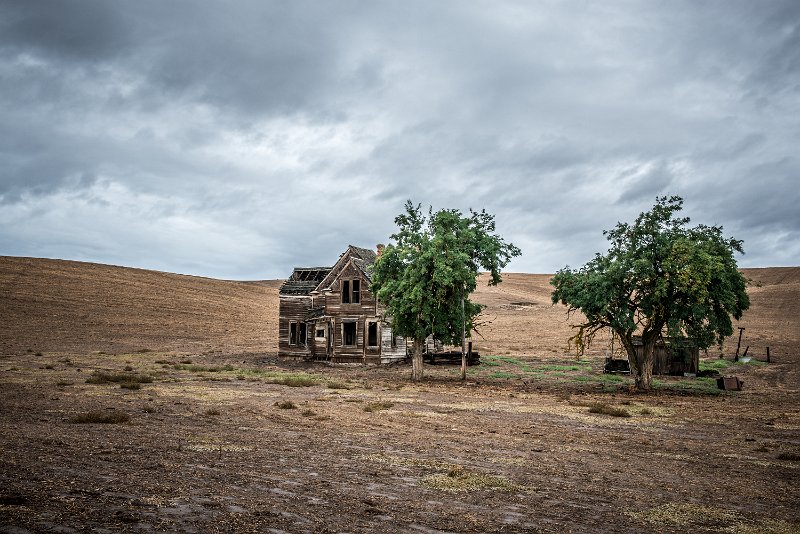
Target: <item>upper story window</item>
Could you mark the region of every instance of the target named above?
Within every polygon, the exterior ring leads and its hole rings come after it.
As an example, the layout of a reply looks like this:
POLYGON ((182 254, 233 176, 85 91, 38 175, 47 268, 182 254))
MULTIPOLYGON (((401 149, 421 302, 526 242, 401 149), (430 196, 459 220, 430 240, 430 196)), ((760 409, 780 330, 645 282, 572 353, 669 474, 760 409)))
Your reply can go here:
POLYGON ((360 279, 354 279, 352 280, 342 280, 342 303, 352 303, 356 304, 360 303, 360 279))

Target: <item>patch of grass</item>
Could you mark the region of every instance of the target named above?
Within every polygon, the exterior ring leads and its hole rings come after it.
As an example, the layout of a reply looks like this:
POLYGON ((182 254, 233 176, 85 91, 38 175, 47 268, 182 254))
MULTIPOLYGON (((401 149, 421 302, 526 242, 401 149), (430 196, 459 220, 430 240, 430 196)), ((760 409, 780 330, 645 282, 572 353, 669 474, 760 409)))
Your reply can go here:
POLYGON ((343 389, 348 390, 353 388, 348 384, 343 382, 335 381, 330 381, 326 383, 326 387, 329 389, 343 389))
POLYGON ((120 384, 120 388, 130 390, 137 390, 141 389, 141 384, 137 382, 121 382, 120 384))
POLYGON ((90 377, 86 382, 92 384, 121 383, 150 383, 154 380, 149 375, 129 373, 118 373, 102 371, 93 371, 90 377))
POLYGON ((219 409, 215 408, 210 408, 205 411, 205 415, 212 416, 219 416, 221 413, 219 409))
POLYGON ((503 371, 496 371, 488 375, 488 378, 507 379, 515 379, 520 378, 520 375, 503 371))
POLYGON ((650 409, 646 407, 639 409, 639 413, 642 415, 652 415, 653 413, 654 412, 650 409))
POLYGON ((117 424, 129 422, 130 418, 127 414, 119 412, 104 413, 99 411, 90 411, 85 413, 74 416, 68 420, 70 423, 79 424, 117 424))
POLYGON ((233 365, 215 366, 208 366, 193 364, 175 364, 172 369, 179 370, 183 370, 197 373, 208 372, 213 373, 227 371, 233 371, 234 369, 233 365))
POLYGON ((312 417, 316 415, 316 413, 310 409, 306 409, 301 412, 301 414, 302 416, 307 417, 312 417))
POLYGON ((421 480, 421 484, 427 488, 440 490, 453 493, 460 492, 468 492, 482 490, 507 491, 518 491, 523 488, 519 485, 503 477, 468 471, 463 469, 460 465, 448 471, 446 474, 439 473, 426 476, 421 480))
POLYGON ((485 356, 481 356, 481 364, 483 365, 487 362, 491 362, 497 365, 501 362, 514 365, 519 365, 521 366, 526 365, 526 362, 514 357, 506 356, 502 356, 489 355, 485 356))
POLYGON ((536 366, 536 370, 545 371, 590 371, 592 366, 573 365, 551 364, 541 365, 536 366))
POLYGON ((779 454, 778 453, 777 458, 778 460, 795 461, 800 461, 800 454, 792 452, 783 452, 779 454))
POLYGON ((706 395, 720 395, 724 391, 719 389, 715 378, 705 377, 698 377, 694 378, 671 381, 667 381, 658 379, 653 379, 653 388, 658 389, 678 391, 706 395))
POLYGON ((64 386, 70 386, 74 385, 74 383, 69 381, 63 380, 61 380, 55 383, 57 384, 55 385, 63 387, 64 386))
POLYGON ((611 406, 605 403, 594 403, 589 408, 589 413, 607 415, 615 417, 631 417, 631 415, 628 411, 624 409, 611 406))
POLYGON ((278 401, 274 403, 274 407, 275 406, 281 409, 295 409, 297 408, 296 404, 291 401, 278 401))
POLYGON ((741 515, 735 512, 719 508, 687 503, 670 503, 639 512, 624 512, 635 519, 657 525, 685 527, 693 523, 700 523, 707 524, 711 523, 738 522, 743 519, 741 515))
POLYGON ((377 412, 383 410, 388 409, 394 406, 394 402, 380 400, 373 402, 369 403, 363 406, 363 411, 368 412, 377 412))
POLYGON ((723 370, 730 366, 732 362, 726 360, 720 359, 716 359, 712 360, 700 361, 699 367, 701 371, 706 370, 723 370))
POLYGON ((309 376, 287 376, 285 377, 273 378, 269 380, 270 383, 283 385, 291 387, 308 387, 316 385, 317 381, 313 378, 309 376))

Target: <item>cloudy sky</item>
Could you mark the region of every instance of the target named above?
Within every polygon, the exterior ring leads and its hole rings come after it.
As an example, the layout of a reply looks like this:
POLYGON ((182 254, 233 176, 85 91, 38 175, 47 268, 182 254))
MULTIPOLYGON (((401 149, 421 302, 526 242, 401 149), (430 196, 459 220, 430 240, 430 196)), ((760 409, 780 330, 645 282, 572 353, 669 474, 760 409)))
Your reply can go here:
POLYGON ((776 1, 392 1, 66 1, 4 0, 0 5, 0 255, 65 258, 235 279, 287 277, 294 265, 331 265, 348 243, 369 247, 387 240, 406 199, 436 208, 484 209, 496 215, 498 232, 523 250, 509 271, 552 272, 568 264, 576 268, 606 247, 602 231, 649 208, 658 194, 681 194, 693 223, 722 224, 726 233, 746 242, 740 266, 800 265, 800 1, 776 1))

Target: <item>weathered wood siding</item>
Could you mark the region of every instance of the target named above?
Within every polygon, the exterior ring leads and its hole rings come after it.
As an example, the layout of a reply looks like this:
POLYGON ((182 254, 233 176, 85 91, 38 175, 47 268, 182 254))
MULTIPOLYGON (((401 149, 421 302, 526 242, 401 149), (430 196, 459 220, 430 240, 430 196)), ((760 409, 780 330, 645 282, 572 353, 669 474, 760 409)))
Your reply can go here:
POLYGON ((279 338, 278 355, 282 357, 287 357, 304 358, 310 356, 310 348, 301 344, 290 345, 290 322, 295 321, 299 324, 305 321, 306 314, 311 309, 312 301, 311 296, 281 295, 279 298, 279 338))

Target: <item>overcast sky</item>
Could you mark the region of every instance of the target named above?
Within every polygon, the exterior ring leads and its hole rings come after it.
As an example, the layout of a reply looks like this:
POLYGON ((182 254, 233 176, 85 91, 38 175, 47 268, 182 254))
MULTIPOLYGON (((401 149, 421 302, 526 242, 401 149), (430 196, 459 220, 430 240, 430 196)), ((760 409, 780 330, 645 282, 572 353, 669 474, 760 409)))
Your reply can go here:
POLYGON ((745 240, 741 266, 799 265, 800 256, 800 1, 521 1, 316 1, 4 1, 0 2, 0 255, 66 258, 233 279, 284 278, 295 265, 331 265, 348 244, 370 247, 387 240, 406 199, 436 208, 485 209, 496 216, 498 232, 524 251, 506 270, 547 274, 567 265, 578 267, 607 246, 601 232, 651 207, 657 195, 681 194, 693 223, 721 224, 727 235, 745 240))

